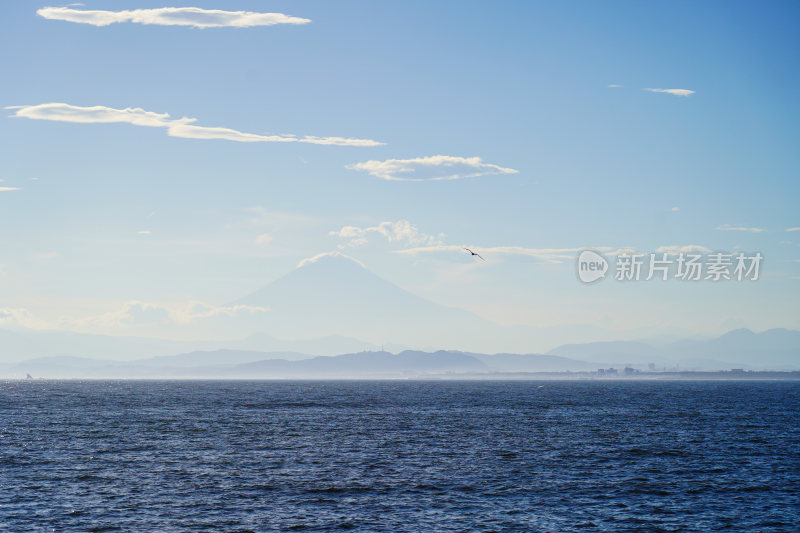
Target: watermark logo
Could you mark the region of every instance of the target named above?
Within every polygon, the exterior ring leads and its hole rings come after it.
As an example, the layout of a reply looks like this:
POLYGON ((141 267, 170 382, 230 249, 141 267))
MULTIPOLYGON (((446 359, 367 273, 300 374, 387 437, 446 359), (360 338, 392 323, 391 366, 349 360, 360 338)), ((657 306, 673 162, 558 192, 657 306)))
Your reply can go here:
POLYGON ((609 266, 607 259, 603 256, 593 250, 584 250, 579 253, 577 260, 577 271, 579 279, 584 283, 592 283, 604 278, 609 266))
MULTIPOLYGON (((649 281, 654 279, 664 281, 670 280, 691 281, 757 281, 761 273, 761 265, 764 258, 760 252, 750 253, 740 252, 736 253, 716 252, 706 254, 681 252, 645 253, 630 252, 616 254, 616 261, 613 270, 613 279, 617 281, 649 281)), ((593 250, 582 250, 577 257, 577 270, 580 281, 584 283, 591 283, 603 278, 611 267, 606 257, 593 250)))

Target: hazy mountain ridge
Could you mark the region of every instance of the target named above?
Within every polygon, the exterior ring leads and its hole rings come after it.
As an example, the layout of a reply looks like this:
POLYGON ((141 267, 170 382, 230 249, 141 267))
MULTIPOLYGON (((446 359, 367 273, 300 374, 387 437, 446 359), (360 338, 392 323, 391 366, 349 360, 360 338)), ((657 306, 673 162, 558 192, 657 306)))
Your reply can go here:
POLYGON ((617 364, 643 365, 652 363, 658 366, 678 366, 688 369, 722 369, 736 367, 743 368, 781 370, 793 370, 800 369, 800 331, 778 328, 756 333, 747 329, 736 329, 716 338, 707 340, 681 340, 658 347, 646 342, 619 341, 563 345, 546 353, 594 362, 603 362, 617 364))
POLYGON ((432 353, 413 351, 404 351, 397 354, 386 352, 365 352, 341 355, 333 357, 319 357, 298 361, 266 360, 239 366, 240 370, 252 371, 254 374, 296 377, 343 377, 392 376, 414 374, 458 372, 489 372, 487 365, 474 356, 458 352, 440 351, 432 353))
POLYGON ((563 345, 546 354, 482 353, 441 350, 433 352, 406 350, 394 354, 384 351, 362 351, 332 356, 323 356, 291 352, 268 352, 226 349, 210 351, 197 351, 130 361, 114 361, 75 357, 50 357, 33 359, 23 362, 0 365, 0 376, 20 379, 29 373, 37 377, 62 378, 199 378, 216 379, 233 378, 276 379, 297 378, 392 378, 447 374, 490 375, 494 373, 585 372, 607 367, 621 368, 629 366, 642 370, 649 369, 651 362, 658 370, 729 370, 735 368, 758 370, 800 370, 800 331, 775 329, 757 333, 747 330, 735 330, 715 339, 703 341, 679 341, 664 347, 656 347, 644 342, 605 342, 563 345), (740 360, 758 355, 758 363, 745 364, 740 360))
POLYGON ((455 373, 486 374, 497 372, 544 372, 564 370, 589 370, 593 364, 553 356, 510 354, 479 354, 450 351, 427 352, 408 350, 394 354, 382 351, 374 352, 367 351, 333 356, 308 356, 303 354, 267 353, 227 350, 195 352, 168 357, 158 357, 137 361, 121 362, 69 357, 42 358, 0 366, 0 372, 7 377, 21 378, 27 374, 47 378, 135 378, 158 377, 213 378, 326 378, 401 377, 455 373), (516 361, 516 365, 509 365, 510 358, 516 361), (290 355, 294 360, 281 357, 290 355))
MULTIPOLYGON (((380 346, 357 339, 334 335, 322 337, 292 340, 281 339, 259 332, 238 340, 214 340, 184 341, 139 337, 101 335, 63 331, 20 329, 14 331, 0 328, 0 361, 21 361, 35 358, 56 357, 72 357, 96 359, 111 359, 120 361, 141 360, 152 357, 170 357, 177 353, 226 349, 241 351, 278 352, 320 355, 334 355, 356 351, 380 349, 380 346)), ((399 345, 387 345, 390 350, 400 351, 409 347, 399 345)))

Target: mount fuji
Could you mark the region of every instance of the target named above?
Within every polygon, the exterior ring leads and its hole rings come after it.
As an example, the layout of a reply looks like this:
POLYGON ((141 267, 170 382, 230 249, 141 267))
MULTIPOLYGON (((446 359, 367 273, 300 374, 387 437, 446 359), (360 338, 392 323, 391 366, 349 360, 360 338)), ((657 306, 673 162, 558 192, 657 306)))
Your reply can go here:
POLYGON ((304 261, 294 270, 257 291, 238 300, 234 303, 270 308, 270 312, 264 315, 263 332, 280 338, 299 338, 322 337, 335 335, 355 338, 378 344, 413 344, 417 346, 434 346, 438 349, 496 347, 505 329, 468 311, 439 305, 412 294, 372 273, 357 261, 341 253, 333 252, 304 261))

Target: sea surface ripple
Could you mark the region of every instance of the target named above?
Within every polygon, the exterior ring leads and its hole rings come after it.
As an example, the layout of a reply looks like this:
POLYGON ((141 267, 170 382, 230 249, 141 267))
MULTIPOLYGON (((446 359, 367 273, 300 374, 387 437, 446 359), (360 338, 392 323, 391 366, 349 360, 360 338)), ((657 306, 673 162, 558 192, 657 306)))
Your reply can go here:
POLYGON ((553 382, 356 381, 320 382, 237 381, 0 381, 0 531, 324 531, 344 529, 363 531, 797 531, 800 514, 800 382, 653 382, 619 381, 553 382))

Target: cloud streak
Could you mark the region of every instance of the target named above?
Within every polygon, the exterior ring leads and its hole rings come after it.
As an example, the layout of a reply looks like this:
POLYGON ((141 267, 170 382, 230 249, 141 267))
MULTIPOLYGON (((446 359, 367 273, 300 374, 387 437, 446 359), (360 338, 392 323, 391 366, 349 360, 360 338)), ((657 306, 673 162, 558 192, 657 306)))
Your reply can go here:
POLYGON ((194 7, 166 7, 154 9, 141 9, 116 11, 98 10, 81 10, 68 7, 44 7, 36 11, 38 16, 51 20, 57 20, 90 25, 101 27, 117 23, 135 23, 149 25, 194 27, 200 29, 226 27, 242 28, 283 24, 300 25, 310 23, 310 19, 295 17, 279 13, 268 13, 241 11, 210 10, 194 7))
POLYGON ((757 233, 764 232, 767 230, 763 228, 738 226, 729 224, 724 224, 715 228, 716 230, 725 231, 735 231, 757 233))
POLYGON ((681 253, 698 253, 702 254, 711 253, 711 250, 703 246, 699 245, 686 245, 682 246, 678 245, 669 245, 667 246, 661 246, 657 248, 656 253, 666 253, 672 255, 677 255, 681 253))
POLYGON ((0 192, 7 192, 21 190, 20 188, 14 187, 0 187, 0 192))
POLYGON ((490 175, 515 174, 520 171, 514 169, 501 167, 493 164, 484 163, 480 157, 464 157, 438 155, 409 159, 390 159, 383 161, 374 160, 348 165, 348 169, 368 172, 372 176, 391 181, 424 181, 453 180, 490 175))
POLYGON ((93 326, 108 327, 167 324, 171 323, 180 324, 189 324, 196 321, 218 317, 235 317, 242 314, 253 314, 270 312, 270 308, 246 305, 218 306, 202 302, 192 301, 181 303, 166 304, 138 301, 129 301, 124 304, 121 309, 94 316, 66 321, 69 325, 82 327, 93 326))
POLYGON ((695 91, 686 89, 673 89, 651 88, 645 88, 642 90, 657 93, 664 93, 673 95, 678 96, 687 97, 695 93, 695 91))
POLYGON ((24 308, 17 308, 5 307, 0 309, 0 325, 14 325, 34 329, 44 329, 53 326, 48 322, 40 319, 36 317, 28 310, 24 308))
MULTIPOLYGON (((395 253, 414 256, 432 254, 465 254, 465 247, 472 249, 488 259, 493 255, 516 256, 532 257, 547 262, 560 263, 564 260, 574 260, 577 253, 586 248, 529 248, 517 246, 503 246, 485 247, 454 245, 436 245, 410 248, 396 251, 395 253)), ((595 247, 591 249, 603 252, 610 251, 611 247, 595 247)))
POLYGON ((31 119, 88 124, 97 123, 126 123, 138 126, 164 128, 171 137, 208 140, 224 140, 249 143, 258 142, 267 142, 302 143, 324 145, 368 147, 384 145, 384 143, 367 139, 336 137, 299 136, 290 134, 268 135, 241 132, 230 128, 198 126, 193 124, 197 119, 184 117, 176 119, 171 118, 169 114, 147 111, 141 108, 130 108, 119 109, 103 106, 75 106, 64 103, 45 103, 36 105, 10 106, 4 109, 16 110, 12 116, 31 119))
MULTIPOLYGON (((565 260, 575 260, 577 253, 587 249, 591 249, 607 256, 632 255, 633 254, 648 255, 647 253, 638 251, 632 248, 623 248, 615 249, 609 246, 569 248, 531 248, 516 246, 502 246, 486 247, 454 245, 436 245, 432 246, 423 246, 399 250, 394 253, 413 256, 433 254, 463 254, 465 247, 478 252, 486 258, 493 256, 515 256, 532 257, 550 263, 561 263, 565 260)), ((666 253, 672 255, 676 255, 680 253, 711 253, 708 248, 698 245, 671 245, 658 247, 655 253, 666 253)))
POLYGON ((187 325, 215 318, 233 318, 245 315, 256 315, 270 312, 270 308, 248 305, 239 305, 219 306, 197 301, 166 303, 156 303, 132 300, 124 303, 121 308, 97 315, 77 318, 63 317, 53 320, 40 317, 25 308, 0 307, 0 325, 14 325, 32 329, 93 331, 97 328, 114 328, 145 327, 174 324, 179 325, 187 325))

